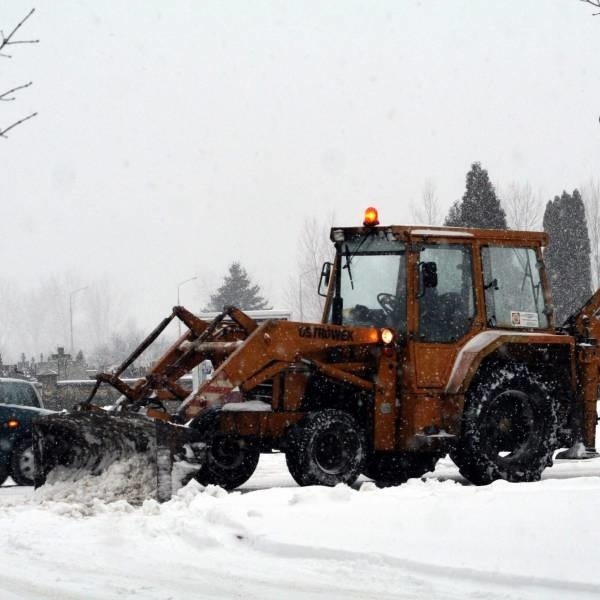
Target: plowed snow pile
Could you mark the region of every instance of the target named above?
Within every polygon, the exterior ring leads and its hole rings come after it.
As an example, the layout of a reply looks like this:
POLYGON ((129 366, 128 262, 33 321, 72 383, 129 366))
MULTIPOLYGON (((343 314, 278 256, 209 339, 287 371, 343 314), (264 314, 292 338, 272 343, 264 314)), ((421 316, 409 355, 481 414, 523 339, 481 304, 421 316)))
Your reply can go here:
POLYGON ((112 463, 104 472, 99 475, 87 474, 75 481, 71 479, 62 480, 61 466, 50 473, 46 484, 35 491, 31 500, 39 502, 49 501, 74 503, 88 508, 101 502, 108 503, 121 500, 133 505, 138 505, 147 499, 156 497, 156 469, 152 462, 142 455, 135 455, 130 458, 112 463))

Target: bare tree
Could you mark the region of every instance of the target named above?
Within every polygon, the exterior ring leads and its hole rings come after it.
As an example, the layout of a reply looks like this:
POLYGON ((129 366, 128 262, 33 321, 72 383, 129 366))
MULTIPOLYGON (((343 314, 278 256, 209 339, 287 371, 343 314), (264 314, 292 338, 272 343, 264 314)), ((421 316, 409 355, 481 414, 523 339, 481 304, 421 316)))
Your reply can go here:
POLYGON ((420 205, 417 207, 413 206, 412 215, 415 223, 427 225, 439 225, 441 221, 441 214, 437 195, 435 182, 431 179, 427 179, 424 184, 422 189, 420 205))
POLYGON ((88 348, 110 343, 112 336, 121 331, 128 321, 128 316, 126 312, 126 296, 122 289, 105 274, 95 280, 89 282, 88 289, 84 292, 80 300, 79 321, 79 329, 85 332, 86 340, 79 345, 88 348))
POLYGON ((329 235, 331 224, 333 220, 333 214, 328 221, 320 221, 315 217, 305 219, 300 236, 298 252, 297 272, 290 276, 288 287, 285 294, 285 301, 296 317, 303 321, 320 321, 322 315, 324 299, 317 294, 317 287, 323 261, 331 260, 332 250, 329 235))
MULTIPOLYGON (((600 0, 579 0, 594 7, 599 8, 600 8, 600 0)), ((600 13, 593 13, 594 16, 600 15, 600 13)))
POLYGON ((12 341, 16 338, 15 334, 19 327, 19 305, 20 299, 14 285, 9 281, 5 279, 0 279, 0 319, 2 323, 2 327, 0 330, 0 355, 6 359, 15 354, 15 350, 12 346, 12 341))
POLYGON ((543 211, 543 204, 540 192, 535 195, 529 182, 520 183, 511 182, 506 189, 502 190, 499 194, 502 199, 502 203, 506 213, 507 221, 508 225, 511 229, 527 231, 540 229, 540 224, 543 211))
MULTIPOLYGON (((0 56, 6 58, 12 58, 12 56, 3 52, 8 46, 22 44, 29 44, 38 43, 40 40, 17 40, 13 37, 25 22, 34 13, 35 9, 34 7, 12 30, 6 37, 0 29, 0 56)), ((27 88, 32 85, 32 81, 27 83, 17 86, 4 92, 0 93, 0 101, 10 102, 15 100, 14 93, 27 88)), ((37 115, 36 111, 4 127, 0 127, 0 137, 7 137, 6 133, 18 125, 28 120, 37 115)))
POLYGON ((90 278, 75 270, 50 275, 29 287, 0 278, 0 319, 2 326, 0 333, 0 351, 6 360, 15 360, 20 352, 37 356, 41 353, 55 352, 58 345, 69 349, 71 315, 69 308, 70 293, 85 285, 86 291, 76 296, 72 306, 72 318, 76 351, 82 349, 87 356, 100 346, 117 346, 115 336, 134 342, 139 336, 137 327, 128 314, 125 295, 109 277, 90 278))
POLYGON ((581 193, 585 208, 591 249, 592 278, 594 287, 600 286, 600 181, 596 180, 590 180, 587 184, 581 187, 581 193))

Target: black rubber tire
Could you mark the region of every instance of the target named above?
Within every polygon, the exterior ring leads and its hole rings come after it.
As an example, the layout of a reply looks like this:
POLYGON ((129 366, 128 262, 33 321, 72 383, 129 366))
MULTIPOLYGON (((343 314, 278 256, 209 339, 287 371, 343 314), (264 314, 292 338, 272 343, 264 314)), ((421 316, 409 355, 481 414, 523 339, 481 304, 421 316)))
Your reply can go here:
POLYGON ((35 465, 33 447, 33 441, 28 438, 24 438, 16 443, 12 450, 10 475, 17 485, 24 486, 34 486, 35 465))
POLYGON ((0 486, 4 484, 4 483, 8 477, 9 473, 9 471, 7 467, 3 465, 0 465, 0 486))
POLYGON ((380 487, 396 486, 401 484, 412 478, 419 477, 428 472, 433 471, 439 457, 438 455, 409 452, 376 452, 368 455, 363 472, 364 475, 370 478, 380 487))
POLYGON ((247 441, 242 438, 224 433, 219 430, 220 409, 210 409, 201 415, 191 426, 202 433, 204 441, 207 445, 206 458, 204 464, 194 477, 198 482, 204 485, 215 484, 227 490, 233 490, 247 481, 254 473, 258 464, 260 453, 247 441))
POLYGON ((366 446, 364 433, 352 416, 344 411, 335 409, 327 409, 307 414, 290 432, 286 452, 286 460, 289 471, 296 482, 301 486, 314 485, 334 486, 342 482, 349 485, 354 483, 363 469, 366 456, 366 446))
POLYGON ((538 481, 546 467, 551 465, 553 453, 557 445, 558 402, 552 386, 545 383, 540 375, 522 366, 514 366, 510 370, 505 368, 492 372, 487 371, 481 374, 470 388, 465 399, 461 440, 451 456, 463 476, 475 485, 485 485, 499 479, 514 482, 538 481))

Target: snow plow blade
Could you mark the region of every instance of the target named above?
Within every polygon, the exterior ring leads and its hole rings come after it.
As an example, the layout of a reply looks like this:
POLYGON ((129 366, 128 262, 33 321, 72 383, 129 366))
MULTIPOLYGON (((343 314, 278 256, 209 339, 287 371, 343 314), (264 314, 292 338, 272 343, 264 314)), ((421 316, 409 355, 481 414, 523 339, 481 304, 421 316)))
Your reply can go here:
POLYGON ((34 424, 33 430, 34 450, 36 468, 34 482, 36 488, 48 483, 52 484, 65 481, 76 481, 88 475, 99 475, 113 463, 141 455, 151 468, 156 470, 156 499, 161 502, 169 500, 172 494, 181 486, 183 481, 201 466, 196 464, 199 445, 198 434, 193 429, 134 413, 112 413, 98 409, 54 414, 39 418, 34 424), (194 452, 190 447, 195 444, 194 452))

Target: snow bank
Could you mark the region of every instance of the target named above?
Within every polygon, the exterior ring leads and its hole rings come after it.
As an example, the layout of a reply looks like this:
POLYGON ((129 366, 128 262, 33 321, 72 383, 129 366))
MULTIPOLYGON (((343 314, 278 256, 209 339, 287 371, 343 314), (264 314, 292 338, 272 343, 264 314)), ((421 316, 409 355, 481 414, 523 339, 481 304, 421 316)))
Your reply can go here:
POLYGON ((287 472, 283 455, 263 456, 257 473, 242 491, 228 493, 218 487, 191 482, 164 505, 135 493, 128 502, 116 497, 139 475, 140 464, 114 465, 112 471, 77 490, 66 485, 48 486, 34 493, 26 488, 0 488, 0 550, 7 579, 3 583, 3 600, 49 598, 112 599, 116 597, 154 599, 220 598, 295 599, 303 598, 354 599, 378 598, 447 599, 481 598, 504 599, 583 599, 600 597, 600 572, 595 566, 599 560, 600 459, 560 463, 545 472, 543 481, 527 484, 496 483, 480 488, 466 484, 449 459, 441 460, 434 474, 395 488, 379 489, 364 479, 355 486, 297 488, 287 472))
POLYGON ((142 504, 145 500, 155 498, 157 482, 155 465, 143 455, 135 455, 129 459, 113 462, 99 475, 86 474, 79 478, 66 477, 63 467, 56 468, 49 474, 46 484, 34 491, 28 501, 29 503, 43 505, 58 513, 75 515, 91 515, 97 512, 106 512, 114 504, 127 511, 134 510, 134 506, 142 504))

